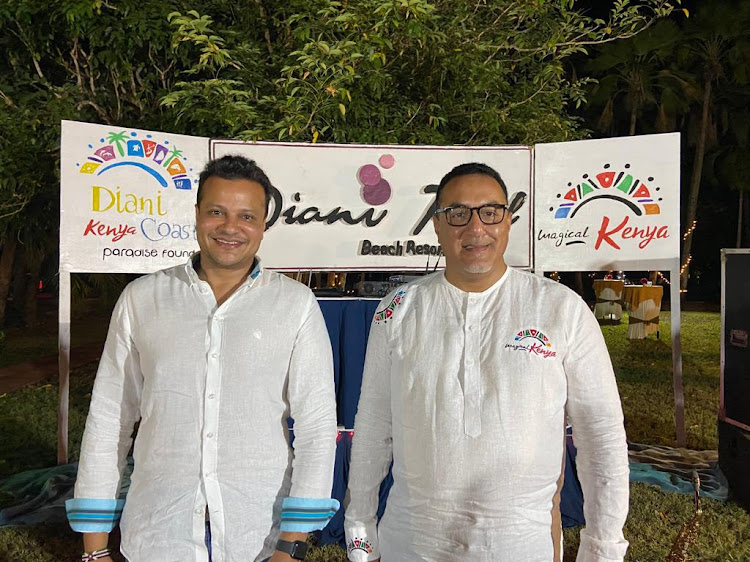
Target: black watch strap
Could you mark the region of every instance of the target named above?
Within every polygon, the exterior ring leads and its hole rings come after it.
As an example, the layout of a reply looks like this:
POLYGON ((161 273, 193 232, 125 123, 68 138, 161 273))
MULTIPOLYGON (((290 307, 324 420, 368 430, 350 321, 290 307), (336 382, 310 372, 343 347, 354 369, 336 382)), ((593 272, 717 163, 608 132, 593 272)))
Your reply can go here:
POLYGON ((289 554, 294 560, 304 560, 306 556, 308 548, 308 544, 303 541, 296 541, 292 542, 279 539, 276 545, 276 550, 289 554))

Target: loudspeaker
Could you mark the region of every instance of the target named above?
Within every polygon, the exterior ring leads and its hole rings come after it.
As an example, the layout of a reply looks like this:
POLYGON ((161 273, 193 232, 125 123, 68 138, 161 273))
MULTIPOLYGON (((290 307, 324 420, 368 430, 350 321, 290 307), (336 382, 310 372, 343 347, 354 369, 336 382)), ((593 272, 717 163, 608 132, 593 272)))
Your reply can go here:
POLYGON ((734 499, 745 509, 750 511, 750 463, 750 433, 732 424, 719 420, 718 425, 719 449, 719 466, 726 477, 734 499))
POLYGON ((750 432, 750 291, 748 291, 750 275, 750 249, 723 249, 721 254, 722 262, 722 321, 720 407, 719 418, 731 423, 750 432))

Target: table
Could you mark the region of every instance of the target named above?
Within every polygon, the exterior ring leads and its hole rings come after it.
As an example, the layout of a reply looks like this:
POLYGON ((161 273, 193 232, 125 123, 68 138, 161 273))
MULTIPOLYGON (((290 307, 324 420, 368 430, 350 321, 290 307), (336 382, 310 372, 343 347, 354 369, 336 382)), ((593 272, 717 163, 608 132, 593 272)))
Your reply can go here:
POLYGON ((627 285, 623 287, 622 301, 629 315, 629 323, 627 335, 627 339, 642 339, 655 332, 659 337, 659 315, 663 293, 663 287, 659 285, 644 286, 640 285, 627 285))
POLYGON ((619 322, 622 316, 622 294, 624 285, 624 281, 620 280, 606 279, 598 279, 593 281, 593 288, 595 293, 596 301, 594 312, 595 317, 599 320, 609 320, 619 322))

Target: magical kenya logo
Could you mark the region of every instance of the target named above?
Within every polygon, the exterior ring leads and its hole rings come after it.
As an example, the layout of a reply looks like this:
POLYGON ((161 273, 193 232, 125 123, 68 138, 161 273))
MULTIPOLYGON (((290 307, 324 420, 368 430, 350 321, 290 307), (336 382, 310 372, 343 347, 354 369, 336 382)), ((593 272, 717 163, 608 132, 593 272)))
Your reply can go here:
POLYGON ((350 553, 358 550, 362 551, 368 554, 373 554, 374 550, 369 541, 361 538, 356 537, 349 541, 348 548, 350 553))
POLYGON ((526 352, 531 354, 540 356, 545 359, 556 357, 556 352, 551 349, 552 345, 548 337, 539 330, 531 328, 520 330, 515 337, 513 343, 507 343, 504 348, 514 351, 526 352))
POLYGON ((620 250, 622 245, 630 241, 635 241, 640 249, 644 249, 654 240, 665 239, 670 236, 668 226, 651 220, 646 224, 631 224, 631 218, 658 218, 661 213, 661 189, 653 176, 641 177, 631 171, 631 166, 628 162, 620 169, 612 169, 611 163, 604 163, 602 168, 592 173, 584 173, 579 183, 571 181, 567 183, 567 188, 555 194, 559 202, 550 206, 549 211, 562 228, 549 231, 540 230, 537 239, 554 241, 554 246, 586 244, 591 235, 589 226, 578 228, 564 226, 571 223, 581 209, 595 202, 605 202, 607 207, 601 218, 594 245, 595 250, 605 247, 620 250), (613 220, 610 216, 614 210, 614 203, 623 206, 627 213, 624 218, 613 220))

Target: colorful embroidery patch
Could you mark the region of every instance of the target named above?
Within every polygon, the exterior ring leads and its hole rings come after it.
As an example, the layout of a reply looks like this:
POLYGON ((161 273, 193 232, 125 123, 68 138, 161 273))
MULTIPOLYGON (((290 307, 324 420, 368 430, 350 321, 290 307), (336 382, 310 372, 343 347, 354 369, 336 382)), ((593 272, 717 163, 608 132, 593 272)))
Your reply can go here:
POLYGON ((534 329, 525 329, 518 332, 514 339, 514 343, 506 343, 505 348, 514 351, 521 351, 540 356, 543 358, 551 358, 556 356, 556 352, 551 349, 552 345, 548 337, 538 330, 534 329))
POLYGON ((354 537, 348 544, 348 549, 349 553, 354 552, 352 551, 360 550, 368 554, 373 554, 373 549, 369 541, 360 538, 354 537))
POLYGON ((521 341, 527 338, 532 338, 536 339, 540 342, 547 347, 551 347, 551 344, 546 336, 540 331, 533 329, 528 329, 519 331, 515 338, 515 341, 521 341))
POLYGON ((376 324, 385 323, 393 316, 395 308, 404 302, 406 292, 400 288, 390 303, 383 309, 376 312, 374 318, 376 324))

